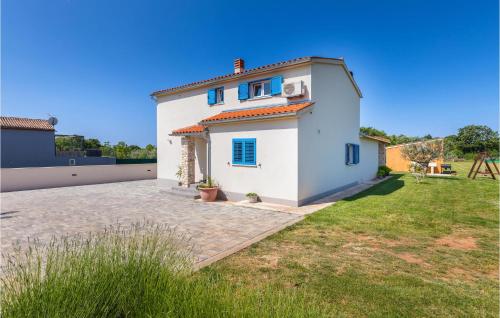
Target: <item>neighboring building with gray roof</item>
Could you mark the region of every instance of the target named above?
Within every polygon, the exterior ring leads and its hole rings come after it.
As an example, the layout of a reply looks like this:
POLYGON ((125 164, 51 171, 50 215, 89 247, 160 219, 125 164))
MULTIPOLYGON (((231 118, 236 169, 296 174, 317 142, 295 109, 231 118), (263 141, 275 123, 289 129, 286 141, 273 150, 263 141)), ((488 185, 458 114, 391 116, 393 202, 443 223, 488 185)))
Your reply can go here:
POLYGON ((70 164, 70 158, 75 165, 108 164, 113 164, 116 162, 115 158, 95 157, 62 157, 56 156, 55 139, 55 128, 47 120, 0 116, 1 168, 41 167, 50 166, 65 166, 70 164))

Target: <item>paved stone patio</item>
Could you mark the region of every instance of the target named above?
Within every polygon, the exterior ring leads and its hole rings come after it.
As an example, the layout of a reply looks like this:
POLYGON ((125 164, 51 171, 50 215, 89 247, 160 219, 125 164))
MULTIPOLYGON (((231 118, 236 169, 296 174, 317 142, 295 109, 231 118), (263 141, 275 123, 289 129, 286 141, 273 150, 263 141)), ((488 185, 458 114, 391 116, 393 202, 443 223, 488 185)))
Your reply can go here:
POLYGON ((1 241, 2 253, 9 253, 16 243, 25 244, 29 237, 47 241, 53 236, 103 230, 106 226, 119 224, 128 225, 140 221, 152 221, 175 227, 177 231, 191 237, 198 264, 204 265, 221 258, 265 237, 285 227, 302 219, 302 215, 227 204, 209 204, 167 194, 165 187, 156 180, 137 181, 81 186, 1 193, 1 241))

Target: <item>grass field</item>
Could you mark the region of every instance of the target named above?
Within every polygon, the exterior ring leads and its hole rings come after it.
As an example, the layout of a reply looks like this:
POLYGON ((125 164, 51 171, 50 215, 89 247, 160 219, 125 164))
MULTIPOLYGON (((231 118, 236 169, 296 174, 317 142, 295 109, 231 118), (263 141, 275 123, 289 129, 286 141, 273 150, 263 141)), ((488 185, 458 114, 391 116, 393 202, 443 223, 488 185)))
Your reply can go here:
POLYGON ((311 215, 301 222, 232 256, 194 274, 191 270, 191 257, 177 248, 188 243, 178 239, 168 227, 151 224, 135 225, 131 229, 111 228, 103 233, 56 239, 44 249, 35 244, 17 258, 10 258, 1 280, 0 304, 2 317, 279 317, 498 317, 498 214, 499 182, 483 177, 471 181, 464 177, 471 162, 452 164, 460 175, 452 178, 427 178, 418 185, 411 175, 396 174, 390 179, 370 189, 311 215))
POLYGON ((499 186, 497 181, 481 177, 476 180, 468 180, 465 175, 472 162, 452 163, 459 176, 452 178, 427 178, 418 185, 411 175, 397 174, 391 179, 353 197, 348 198, 310 216, 300 223, 203 270, 198 275, 216 282, 229 282, 242 290, 264 291, 269 289, 291 295, 300 292, 311 307, 323 309, 326 316, 369 317, 494 317, 498 316, 498 254, 499 246, 498 233, 499 186))

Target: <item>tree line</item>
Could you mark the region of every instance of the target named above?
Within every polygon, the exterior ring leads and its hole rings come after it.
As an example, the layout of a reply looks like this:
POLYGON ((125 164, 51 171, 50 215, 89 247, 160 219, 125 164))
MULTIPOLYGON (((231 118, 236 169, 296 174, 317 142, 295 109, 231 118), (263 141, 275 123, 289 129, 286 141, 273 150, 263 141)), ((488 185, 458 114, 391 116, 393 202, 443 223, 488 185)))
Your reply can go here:
POLYGON ((157 151, 156 146, 149 144, 143 148, 136 145, 129 145, 122 141, 121 141, 114 145, 107 141, 102 143, 98 139, 94 138, 85 139, 83 136, 56 136, 55 142, 57 151, 76 151, 99 150, 102 152, 102 156, 111 157, 115 157, 118 159, 155 159, 157 155, 157 151))
MULTIPOLYGON (((444 145, 445 157, 448 159, 458 158, 471 159, 476 153, 485 151, 489 152, 492 157, 499 157, 499 133, 487 126, 483 125, 468 125, 459 129, 456 134, 451 135, 444 137, 444 145)), ((388 135, 385 131, 370 127, 361 127, 360 132, 367 135, 378 136, 384 137, 389 139, 391 145, 402 144, 420 141, 430 140, 436 138, 429 134, 420 137, 416 136, 407 136, 402 134, 398 135, 388 135)))

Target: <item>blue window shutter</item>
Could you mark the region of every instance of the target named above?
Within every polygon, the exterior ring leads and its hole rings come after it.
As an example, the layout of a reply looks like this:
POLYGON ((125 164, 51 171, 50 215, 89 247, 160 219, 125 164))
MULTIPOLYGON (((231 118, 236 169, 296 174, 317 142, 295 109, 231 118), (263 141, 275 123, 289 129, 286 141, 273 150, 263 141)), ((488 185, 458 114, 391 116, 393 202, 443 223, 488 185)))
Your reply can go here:
POLYGON ((214 105, 216 102, 216 91, 215 89, 211 89, 209 90, 208 91, 208 95, 207 93, 208 99, 208 104, 210 105, 214 105))
POLYGON ((345 164, 348 165, 350 160, 349 155, 349 144, 346 144, 345 147, 345 164))
POLYGON ((235 164, 243 164, 243 149, 244 143, 242 140, 238 139, 233 139, 232 152, 232 163, 235 164))
POLYGON ((238 87, 238 99, 241 100, 245 100, 249 98, 249 87, 248 83, 240 83, 238 87))
POLYGON ((359 162, 359 145, 354 145, 353 152, 353 162, 354 164, 358 164, 359 162))
POLYGON ((283 77, 281 76, 276 76, 271 79, 271 95, 276 95, 281 94, 282 89, 282 85, 283 77))
POLYGON ((246 139, 245 141, 244 154, 244 164, 249 165, 255 165, 256 163, 256 139, 246 139))

